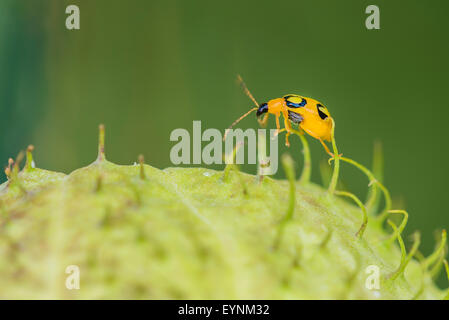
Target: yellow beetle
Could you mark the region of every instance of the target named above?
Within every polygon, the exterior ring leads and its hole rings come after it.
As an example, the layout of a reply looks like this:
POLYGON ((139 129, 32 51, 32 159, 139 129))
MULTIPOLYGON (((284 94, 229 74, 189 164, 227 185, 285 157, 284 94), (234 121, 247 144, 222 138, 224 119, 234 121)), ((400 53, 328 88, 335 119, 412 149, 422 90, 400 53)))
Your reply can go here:
POLYGON ((249 91, 239 75, 238 80, 248 97, 255 103, 257 107, 253 108, 246 113, 234 122, 229 128, 231 128, 250 113, 255 111, 259 122, 262 126, 266 125, 269 114, 275 115, 276 120, 277 134, 286 130, 286 146, 290 146, 288 138, 290 134, 294 132, 292 127, 291 122, 296 124, 303 130, 311 136, 317 139, 321 142, 327 153, 333 156, 326 145, 322 140, 331 141, 332 123, 332 119, 326 107, 318 101, 314 99, 294 94, 285 95, 281 98, 277 98, 270 100, 266 103, 258 104, 255 99, 249 91), (283 115, 285 128, 280 129, 280 116, 283 115), (260 119, 263 114, 265 115, 260 119))

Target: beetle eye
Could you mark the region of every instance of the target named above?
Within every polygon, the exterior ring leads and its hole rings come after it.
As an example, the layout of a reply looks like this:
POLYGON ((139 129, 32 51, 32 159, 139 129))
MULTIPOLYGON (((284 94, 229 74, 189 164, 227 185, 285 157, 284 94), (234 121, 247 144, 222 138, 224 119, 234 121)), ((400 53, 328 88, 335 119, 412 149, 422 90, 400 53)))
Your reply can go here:
POLYGON ((321 119, 326 120, 324 119, 328 118, 328 116, 326 108, 322 105, 321 104, 317 104, 317 110, 319 115, 321 119))

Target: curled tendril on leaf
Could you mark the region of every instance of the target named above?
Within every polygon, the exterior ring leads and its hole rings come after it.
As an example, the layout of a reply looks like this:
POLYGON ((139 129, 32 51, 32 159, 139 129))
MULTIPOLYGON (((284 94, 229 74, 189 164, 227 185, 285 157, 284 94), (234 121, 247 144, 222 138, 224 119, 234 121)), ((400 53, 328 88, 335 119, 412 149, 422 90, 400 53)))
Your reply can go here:
MULTIPOLYGON (((381 183, 383 179, 383 174, 384 160, 382 144, 378 141, 374 142, 372 173, 381 183)), ((380 197, 378 195, 378 191, 379 187, 375 184, 373 184, 369 191, 366 203, 365 205, 367 209, 368 213, 376 214, 375 213, 378 207, 380 201, 380 197)))
POLYGON ((408 221, 408 215, 407 211, 403 210, 389 210, 388 213, 392 214, 396 213, 401 214, 404 216, 402 221, 398 228, 397 227, 397 232, 394 232, 387 240, 388 243, 392 242, 397 238, 399 234, 403 234, 402 233, 405 228, 408 221))
POLYGON ((446 242, 447 235, 446 230, 442 230, 441 240, 436 250, 429 256, 423 261, 424 266, 426 270, 434 263, 438 260, 439 256, 444 252, 444 250, 446 242))
MULTIPOLYGON (((391 205, 392 203, 390 194, 387 188, 380 182, 376 179, 372 173, 372 172, 362 165, 355 161, 351 159, 344 157, 340 157, 340 161, 341 160, 350 164, 354 166, 363 172, 368 177, 369 181, 369 186, 371 186, 375 185, 379 187, 383 193, 384 194, 385 202, 385 206, 383 210, 379 215, 378 218, 381 222, 384 221, 388 214, 388 211, 391 210, 391 205)), ((329 161, 333 161, 335 159, 330 157, 329 161)))
MULTIPOLYGON (((444 258, 445 253, 444 251, 446 240, 446 232, 444 229, 442 232, 442 237, 438 244, 436 249, 431 255, 426 258, 421 252, 417 251, 415 253, 415 257, 419 260, 422 273, 422 279, 420 288, 412 299, 418 299, 424 290, 424 279, 426 276, 435 277, 439 270, 443 264, 449 281, 449 268, 447 262, 444 258), (429 267, 434 263, 433 267, 429 270, 429 267)), ((449 300, 449 287, 447 293, 443 299, 444 300, 449 300)))
POLYGON ((403 240, 399 231, 397 227, 391 220, 387 220, 388 224, 394 229, 394 233, 397 234, 397 238, 400 246, 401 252, 401 260, 400 264, 398 268, 394 273, 390 275, 390 280, 395 280, 399 275, 403 275, 405 269, 409 262, 415 254, 419 246, 421 241, 420 234, 417 232, 414 233, 413 236, 414 241, 411 249, 408 255, 407 255, 405 246, 403 240))
POLYGON ((333 151, 333 155, 334 155, 331 159, 335 160, 333 173, 330 184, 329 185, 328 191, 331 195, 332 194, 334 193, 337 185, 339 175, 340 163, 341 156, 338 152, 338 151, 335 138, 335 121, 331 118, 332 123, 331 136, 333 151))
POLYGON ((335 194, 341 196, 349 197, 350 198, 360 207, 362 211, 363 217, 362 225, 361 226, 355 235, 357 236, 355 237, 361 238, 365 230, 368 223, 368 217, 365 206, 363 204, 354 194, 348 192, 342 191, 335 191, 335 194))
POLYGON ((305 136, 302 132, 292 129, 293 133, 297 135, 301 140, 303 147, 304 163, 303 168, 299 181, 302 184, 306 184, 310 182, 311 173, 312 171, 312 165, 310 149, 308 142, 305 136))
POLYGON ((433 265, 429 271, 430 276, 435 279, 438 275, 441 270, 441 268, 443 265, 444 258, 445 254, 444 249, 439 256, 437 262, 433 265))

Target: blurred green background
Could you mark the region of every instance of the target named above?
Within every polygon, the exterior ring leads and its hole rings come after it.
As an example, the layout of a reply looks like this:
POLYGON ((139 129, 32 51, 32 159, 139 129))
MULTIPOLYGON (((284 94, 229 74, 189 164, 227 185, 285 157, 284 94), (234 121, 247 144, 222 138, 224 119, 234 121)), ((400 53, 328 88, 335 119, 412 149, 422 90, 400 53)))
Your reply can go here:
MULTIPOLYGON (((225 1, 69 0, 0 0, 0 158, 4 164, 30 143, 36 146, 35 157, 39 167, 67 173, 94 160, 96 156, 97 125, 101 122, 107 126, 107 158, 116 163, 131 164, 141 152, 150 164, 160 168, 171 166, 169 152, 174 143, 169 141, 170 132, 176 128, 192 129, 192 120, 202 120, 203 128, 225 128, 252 105, 235 83, 236 74, 240 73, 259 102, 290 93, 296 93, 316 98, 328 107, 337 124, 337 141, 343 154, 371 167, 374 140, 382 141, 385 155, 385 181, 398 205, 404 206, 411 214, 407 232, 419 229, 423 234, 422 252, 429 254, 434 245, 434 230, 449 227, 449 215, 444 200, 447 195, 448 171, 446 164, 448 157, 447 143, 449 48, 448 0, 410 1, 363 0, 225 1), (80 5, 82 29, 71 32, 65 28, 65 7, 70 4, 80 5), (365 29, 365 8, 370 4, 379 5, 381 15, 381 30, 365 29)), ((350 190, 364 197, 367 183, 362 173, 344 165, 343 180, 350 190)), ((318 142, 310 138, 314 163, 314 181, 320 182, 318 165, 326 156, 318 142)), ((297 160, 298 169, 302 164, 299 139, 293 137, 290 152, 297 160)), ((252 115, 242 122, 241 127, 258 127, 252 115)), ((247 166, 244 171, 255 173, 255 166, 247 166)), ((281 153, 286 151, 281 139, 281 153)))

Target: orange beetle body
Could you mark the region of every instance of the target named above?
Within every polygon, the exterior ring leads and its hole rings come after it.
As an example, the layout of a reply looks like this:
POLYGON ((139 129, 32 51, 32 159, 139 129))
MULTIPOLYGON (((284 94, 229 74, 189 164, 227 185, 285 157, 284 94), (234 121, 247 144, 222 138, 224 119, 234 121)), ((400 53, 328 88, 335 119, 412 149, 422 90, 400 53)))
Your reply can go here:
MULTIPOLYGON (((280 98, 273 99, 260 105, 257 111, 257 117, 264 113, 273 114, 278 118, 282 114, 284 118, 285 127, 287 132, 290 132, 291 126, 288 121, 295 123, 308 134, 317 139, 322 140, 331 141, 331 136, 332 122, 328 110, 321 103, 314 99, 291 94, 280 98)), ((260 122, 266 121, 265 119, 260 122)))
POLYGON ((333 120, 325 106, 318 101, 314 99, 293 94, 286 95, 281 98, 272 99, 265 103, 259 104, 252 95, 247 88, 240 76, 238 76, 238 81, 249 98, 257 105, 235 121, 229 128, 229 129, 255 110, 259 123, 264 127, 267 123, 269 114, 273 114, 276 120, 277 134, 286 130, 286 145, 290 146, 288 138, 290 134, 296 132, 292 127, 292 123, 296 124, 309 135, 319 140, 328 154, 333 155, 322 140, 331 141, 333 120), (280 116, 282 115, 284 119, 284 128, 280 130, 280 116))

